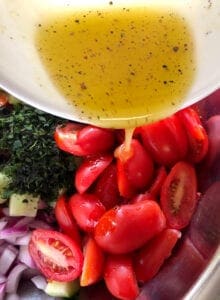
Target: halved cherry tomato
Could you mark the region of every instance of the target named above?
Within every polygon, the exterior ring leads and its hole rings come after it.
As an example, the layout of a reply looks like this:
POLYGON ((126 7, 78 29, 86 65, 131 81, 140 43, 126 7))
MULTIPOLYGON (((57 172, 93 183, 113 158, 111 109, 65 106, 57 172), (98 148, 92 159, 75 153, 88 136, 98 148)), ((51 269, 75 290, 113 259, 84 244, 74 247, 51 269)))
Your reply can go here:
POLYGON ((154 201, 146 200, 148 201, 143 201, 133 204, 122 205, 106 212, 100 219, 95 228, 95 234, 94 236, 96 241, 101 248, 108 252, 118 254, 127 253, 139 248, 165 228, 165 218, 158 204, 154 201))
POLYGON ((107 287, 112 294, 119 299, 124 300, 134 300, 139 295, 139 291, 132 265, 132 260, 130 255, 109 255, 106 261, 104 273, 104 279, 107 287))
POLYGON ((87 232, 93 232, 94 228, 101 217, 105 212, 105 208, 96 195, 84 193, 85 194, 75 194, 70 197, 70 203, 69 201, 71 211, 77 223, 80 228, 87 232))
POLYGON ((1 108, 8 104, 9 100, 9 98, 8 94, 2 91, 0 91, 0 108, 1 108))
POLYGON ((160 121, 147 125, 140 127, 139 132, 141 133, 141 137, 144 145, 147 150, 152 156, 157 163, 161 165, 170 166, 174 165, 177 161, 181 160, 186 156, 188 147, 187 141, 187 137, 184 129, 181 123, 176 115, 172 115, 172 116, 160 121))
POLYGON ((166 217, 167 221, 169 227, 176 229, 181 229, 187 226, 189 223, 196 206, 197 200, 197 180, 195 171, 194 167, 190 164, 185 162, 177 162, 171 170, 166 179, 162 187, 160 200, 161 202, 161 207, 166 217))
POLYGON ((63 195, 61 195, 58 199, 55 206, 55 213, 56 219, 60 227, 64 233, 65 233, 75 241, 79 244, 81 243, 81 240, 78 228, 76 223, 71 214, 69 210, 67 201, 67 197, 63 195))
POLYGON ((117 161, 117 168, 118 184, 120 195, 127 198, 133 197, 136 192, 141 192, 147 188, 151 181, 153 173, 153 167, 154 169, 153 163, 151 158, 143 147, 138 140, 132 138, 129 151, 126 150, 124 143, 116 149, 115 154, 117 161))
POLYGON ((107 155, 99 155, 86 157, 85 159, 76 171, 75 176, 75 186, 77 190, 80 194, 84 193, 95 181, 98 177, 111 162, 113 158, 113 156, 109 154, 105 154, 107 155))
POLYGON ((136 203, 144 201, 151 200, 156 201, 156 199, 148 192, 146 192, 142 194, 138 194, 134 196, 136 197, 133 197, 129 203, 133 204, 136 203))
POLYGON ((47 279, 64 282, 72 281, 79 277, 82 271, 83 255, 77 243, 66 235, 56 231, 50 230, 41 229, 33 230, 29 246, 29 250, 30 254, 34 261, 36 265, 45 276, 47 279))
POLYGON ((89 237, 86 241, 84 246, 83 249, 84 259, 81 277, 80 278, 80 285, 83 286, 87 286, 95 283, 100 280, 103 274, 104 262, 104 258, 105 260, 104 254, 102 250, 97 244, 93 238, 89 237))
POLYGON ((166 170, 164 166, 160 166, 156 171, 156 176, 154 180, 152 185, 150 187, 148 191, 148 193, 152 195, 152 197, 157 198, 160 194, 161 188, 167 176, 167 174, 166 170))
POLYGON ((113 207, 118 204, 119 204, 121 198, 119 192, 117 181, 117 168, 115 163, 112 163, 107 167, 99 177, 96 184, 94 191, 94 192, 99 198, 102 203, 105 207, 107 209, 109 209, 113 207))
POLYGON ((208 137, 206 132, 203 126, 197 113, 194 109, 190 108, 186 108, 178 112, 177 115, 182 122, 183 125, 186 131, 188 138, 189 147, 188 156, 188 160, 194 163, 198 163, 199 162, 204 158, 207 153, 208 149, 208 137))
POLYGON ((135 256, 134 263, 134 268, 137 280, 141 282, 145 282, 149 280, 155 276, 164 262, 171 254, 172 250, 175 245, 177 241, 181 236, 181 232, 177 230, 173 229, 166 229, 163 231, 154 238, 148 242, 145 246, 141 248, 135 256))
POLYGON ((57 146, 62 150, 78 156, 83 156, 103 153, 107 151, 111 150, 115 142, 115 138, 114 131, 112 130, 100 128, 88 125, 89 126, 85 126, 73 123, 68 123, 65 125, 59 126, 56 128, 54 136, 57 146))

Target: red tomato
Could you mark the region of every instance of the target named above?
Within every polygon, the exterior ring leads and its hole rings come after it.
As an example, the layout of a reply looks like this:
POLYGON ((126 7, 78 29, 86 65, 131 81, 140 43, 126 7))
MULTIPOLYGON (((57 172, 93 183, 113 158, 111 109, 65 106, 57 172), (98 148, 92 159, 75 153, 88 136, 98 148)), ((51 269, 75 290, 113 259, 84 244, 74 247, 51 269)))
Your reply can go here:
POLYGON ((108 252, 118 254, 130 252, 144 245, 149 240, 165 228, 165 218, 158 204, 153 201, 147 200, 132 204, 123 205, 108 211, 102 216, 95 228, 95 239, 99 246, 108 252))
POLYGON ((60 227, 64 233, 65 233, 75 241, 79 244, 81 243, 81 240, 78 228, 76 223, 68 209, 67 200, 65 196, 63 195, 58 198, 58 199, 55 206, 55 213, 56 219, 60 227))
POLYGON ((148 193, 152 195, 152 197, 157 198, 160 194, 161 188, 164 182, 166 177, 167 177, 167 173, 165 168, 166 167, 163 166, 159 167, 156 173, 156 177, 153 182, 153 183, 150 188, 149 187, 148 193))
POLYGON ((200 162, 205 156, 207 154, 208 148, 208 137, 206 132, 203 126, 197 113, 194 109, 190 108, 187 108, 177 113, 178 116, 185 128, 188 138, 189 145, 188 158, 190 162, 196 163, 200 162))
POLYGON ((118 181, 118 185, 121 196, 128 198, 132 197, 135 193, 140 192, 146 189, 150 183, 152 178, 153 172, 153 163, 150 157, 138 140, 132 139, 129 151, 125 150, 125 145, 123 144, 116 149, 115 154, 117 159, 118 181))
POLYGON ((105 208, 96 195, 90 194, 85 194, 74 194, 70 199, 70 207, 72 214, 80 228, 87 232, 93 232, 94 228, 96 225, 101 216, 105 213, 105 208))
POLYGON ((196 206, 197 200, 197 180, 195 171, 194 167, 190 164, 185 162, 178 162, 171 170, 166 179, 162 187, 161 194, 161 207, 166 217, 167 221, 169 227, 176 229, 181 229, 187 226, 189 223, 196 206))
POLYGON ((104 279, 107 287, 112 294, 119 299, 124 300, 134 300, 139 295, 139 291, 132 265, 132 260, 130 255, 109 255, 106 261, 104 273, 104 279))
POLYGON ((107 167, 99 177, 96 184, 94 191, 94 192, 99 198, 102 203, 105 207, 107 209, 109 209, 113 207, 118 204, 119 204, 120 200, 120 198, 118 186, 117 181, 117 169, 116 165, 113 163, 107 167))
POLYGON ((75 176, 75 186, 77 190, 80 194, 84 193, 95 181, 98 177, 111 162, 113 158, 113 156, 109 154, 110 155, 99 155, 87 157, 76 171, 75 176))
POLYGON ((4 92, 0 90, 0 108, 1 108, 8 104, 9 98, 9 96, 4 92))
POLYGON ((158 122, 147 125, 140 127, 141 138, 145 147, 149 152, 157 164, 169 166, 174 164, 185 157, 187 153, 188 144, 187 143, 187 137, 183 127, 181 123, 176 116, 174 115, 158 122))
POLYGON ((104 262, 104 254, 100 247, 97 245, 94 239, 90 237, 91 238, 88 238, 85 244, 83 249, 84 259, 81 277, 80 278, 80 285, 83 286, 87 286, 95 283, 100 280, 103 274, 104 262))
POLYGON ((171 254, 172 250, 175 245, 177 241, 181 236, 181 232, 174 229, 165 229, 153 239, 146 244, 136 255, 134 261, 134 268, 136 276, 138 281, 145 282, 149 280, 155 276, 164 262, 171 254))
POLYGON ((148 192, 147 192, 143 194, 138 194, 133 198, 132 199, 129 203, 133 203, 132 204, 144 201, 151 200, 156 201, 156 199, 148 192))
POLYGON ((29 246, 29 250, 30 254, 34 261, 36 265, 44 275, 44 276, 50 280, 65 282, 72 281, 79 277, 81 273, 82 269, 83 259, 83 255, 77 243, 67 236, 57 231, 41 229, 33 230, 29 246))
POLYGON ((62 126, 58 126, 55 131, 54 137, 58 147, 62 150, 78 156, 92 155, 102 153, 111 150, 115 142, 115 138, 114 131, 112 130, 95 127, 90 125, 86 126, 81 125, 72 123, 68 123, 62 126))

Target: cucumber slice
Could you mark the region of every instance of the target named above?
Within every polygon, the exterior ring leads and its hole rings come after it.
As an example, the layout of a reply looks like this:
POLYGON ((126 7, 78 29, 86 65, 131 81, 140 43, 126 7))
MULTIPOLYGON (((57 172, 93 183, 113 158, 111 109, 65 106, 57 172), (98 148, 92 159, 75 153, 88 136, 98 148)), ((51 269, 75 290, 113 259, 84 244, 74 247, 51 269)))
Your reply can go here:
POLYGON ((62 297, 67 298, 71 297, 75 294, 76 294, 79 289, 79 281, 77 280, 76 280, 69 282, 65 282, 49 281, 45 289, 45 293, 52 297, 62 297))
POLYGON ((34 197, 33 195, 29 194, 19 194, 13 193, 15 194, 12 194, 9 200, 9 215, 12 216, 20 216, 35 217, 37 213, 38 205, 38 203, 40 199, 40 197, 34 197))

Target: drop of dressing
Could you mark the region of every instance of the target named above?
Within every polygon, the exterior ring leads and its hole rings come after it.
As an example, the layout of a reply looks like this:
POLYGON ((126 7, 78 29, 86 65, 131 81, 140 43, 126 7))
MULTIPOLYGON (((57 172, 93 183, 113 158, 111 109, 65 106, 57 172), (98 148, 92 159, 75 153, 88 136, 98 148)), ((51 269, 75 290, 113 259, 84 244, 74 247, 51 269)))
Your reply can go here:
POLYGON ((57 14, 50 14, 37 25, 35 38, 37 50, 46 70, 57 89, 77 110, 81 120, 101 127, 118 128, 131 128, 163 118, 177 110, 192 84, 195 73, 194 42, 191 29, 185 18, 174 11, 167 9, 148 7, 130 7, 126 8, 112 8, 86 11, 73 11, 57 14))

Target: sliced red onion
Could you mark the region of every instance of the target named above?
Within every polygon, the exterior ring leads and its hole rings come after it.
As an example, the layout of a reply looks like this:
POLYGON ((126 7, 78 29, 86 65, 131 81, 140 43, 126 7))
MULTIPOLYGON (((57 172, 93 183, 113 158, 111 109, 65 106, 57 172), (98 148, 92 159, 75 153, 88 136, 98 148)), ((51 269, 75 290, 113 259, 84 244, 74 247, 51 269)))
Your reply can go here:
POLYGON ((8 222, 2 218, 0 221, 0 230, 4 229, 6 226, 8 222))
POLYGON ((29 267, 32 268, 36 268, 36 266, 34 262, 29 253, 28 246, 26 245, 21 245, 20 248, 18 256, 18 260, 22 263, 23 263, 29 267))
POLYGON ((9 209, 10 208, 6 207, 2 209, 2 213, 6 216, 9 216, 9 209))
POLYGON ((29 227, 33 229, 41 228, 46 229, 51 229, 52 227, 45 222, 41 220, 37 220, 35 219, 34 221, 30 223, 29 227))
POLYGON ((8 276, 8 279, 6 285, 6 292, 9 293, 16 293, 18 286, 20 278, 24 270, 27 269, 27 266, 23 264, 18 264, 12 269, 8 276))
POLYGON ((0 284, 5 283, 7 279, 5 276, 1 275, 0 276, 0 284))
POLYGON ((27 228, 26 226, 24 227, 17 228, 15 227, 6 228, 0 231, 0 239, 5 239, 7 241, 12 241, 10 240, 15 241, 13 240, 19 237, 24 236, 27 232, 27 228))
POLYGON ((0 264, 1 268, 0 269, 0 274, 5 275, 11 266, 12 264, 15 260, 17 256, 18 252, 18 250, 12 246, 10 245, 6 247, 0 257, 0 264))
POLYGON ((21 299, 17 294, 13 293, 11 294, 7 294, 6 299, 7 300, 20 300, 21 299))
POLYGON ((21 237, 18 237, 15 242, 15 244, 19 246, 20 245, 28 245, 31 237, 31 232, 26 233, 24 236, 21 237))
POLYGON ((22 228, 29 224, 30 223, 34 220, 34 218, 28 217, 24 217, 18 221, 14 226, 14 228, 22 228))
POLYGON ((48 206, 47 205, 41 198, 38 202, 38 209, 44 209, 48 206))
POLYGON ((47 286, 47 282, 45 278, 43 276, 39 275, 34 277, 31 279, 31 280, 37 288, 41 290, 45 290, 46 286, 47 286))
POLYGON ((4 297, 5 295, 6 283, 2 283, 1 285, 0 283, 0 300, 4 300, 6 298, 4 297))

